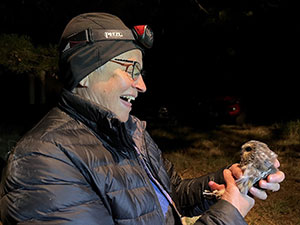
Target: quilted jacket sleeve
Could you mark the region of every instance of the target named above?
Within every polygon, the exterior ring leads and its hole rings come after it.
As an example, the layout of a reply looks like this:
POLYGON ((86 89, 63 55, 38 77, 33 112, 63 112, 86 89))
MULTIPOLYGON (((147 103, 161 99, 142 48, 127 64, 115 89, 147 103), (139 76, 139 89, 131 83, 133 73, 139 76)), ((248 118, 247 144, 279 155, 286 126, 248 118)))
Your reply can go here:
POLYGON ((210 199, 204 198, 202 194, 204 190, 209 190, 208 181, 212 180, 218 183, 224 183, 224 179, 222 173, 223 169, 215 173, 208 174, 208 175, 197 178, 189 179, 182 179, 176 171, 172 163, 166 159, 164 159, 164 163, 172 184, 172 192, 174 192, 174 198, 176 199, 178 207, 184 216, 195 216, 200 214, 207 210, 212 205, 216 203, 216 201, 210 199))
POLYGON ((72 163, 59 147, 54 144, 41 141, 33 141, 28 138, 21 142, 10 156, 4 174, 0 188, 1 199, 0 200, 0 214, 3 225, 9 224, 32 225, 63 225, 71 224, 108 225, 114 224, 109 213, 98 196, 87 181, 84 175, 72 163), (30 145, 30 151, 27 149, 30 145))
POLYGON ((175 193, 176 204, 178 208, 183 216, 194 216, 202 214, 201 218, 194 225, 207 224, 227 224, 236 225, 247 224, 236 208, 226 201, 224 200, 217 201, 204 198, 202 194, 204 190, 209 190, 208 182, 211 180, 221 184, 224 183, 223 168, 216 172, 198 178, 188 179, 183 179, 178 175, 174 169, 173 165, 169 161, 165 159, 165 166, 170 177, 173 186, 173 190, 175 193))
POLYGON ((209 208, 197 221, 194 225, 206 225, 211 224, 221 225, 225 224, 232 225, 247 225, 247 224, 244 219, 235 207, 234 207, 228 202, 224 200, 221 200, 209 208))

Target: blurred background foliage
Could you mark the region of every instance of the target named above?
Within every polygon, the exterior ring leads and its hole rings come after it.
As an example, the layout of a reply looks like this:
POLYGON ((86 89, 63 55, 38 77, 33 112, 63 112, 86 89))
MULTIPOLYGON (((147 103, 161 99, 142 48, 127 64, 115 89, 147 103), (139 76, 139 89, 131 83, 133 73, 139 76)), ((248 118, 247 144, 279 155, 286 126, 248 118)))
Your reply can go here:
POLYGON ((46 47, 40 46, 35 46, 30 37, 25 35, 11 34, 0 34, 0 64, 3 70, 8 70, 9 72, 17 75, 30 73, 38 76, 40 74, 44 72, 50 73, 51 75, 56 76, 58 69, 58 55, 57 46, 50 44, 46 47))
POLYGON ((254 118, 260 121, 269 120, 285 120, 298 118, 299 113, 297 75, 297 68, 299 46, 298 42, 299 30, 295 2, 288 0, 230 0, 226 1, 216 0, 181 0, 177 1, 165 0, 72 0, 61 1, 39 0, 2 0, 0 4, 0 83, 14 85, 4 85, 0 92, 3 102, 14 107, 16 101, 24 103, 53 105, 61 86, 57 78, 58 73, 57 62, 58 56, 57 47, 62 31, 71 18, 81 13, 98 11, 107 12, 117 15, 129 26, 140 24, 148 24, 153 28, 155 35, 154 47, 145 54, 146 81, 148 88, 142 99, 135 102, 135 109, 145 109, 145 104, 159 108, 164 105, 169 109, 174 108, 185 116, 185 109, 193 110, 203 103, 217 96, 237 96, 247 118, 254 118))

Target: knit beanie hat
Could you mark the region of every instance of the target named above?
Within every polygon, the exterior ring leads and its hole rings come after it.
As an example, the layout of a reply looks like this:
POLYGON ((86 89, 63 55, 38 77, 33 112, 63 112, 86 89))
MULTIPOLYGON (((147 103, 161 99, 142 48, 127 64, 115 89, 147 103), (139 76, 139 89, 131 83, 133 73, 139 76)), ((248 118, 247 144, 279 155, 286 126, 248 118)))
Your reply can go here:
POLYGON ((64 88, 71 91, 77 86, 82 79, 114 57, 132 49, 142 49, 136 42, 135 38, 131 30, 117 17, 113 15, 105 13, 86 13, 74 17, 67 25, 61 37, 59 48, 60 53, 59 66, 60 71, 59 76, 64 86, 64 88))

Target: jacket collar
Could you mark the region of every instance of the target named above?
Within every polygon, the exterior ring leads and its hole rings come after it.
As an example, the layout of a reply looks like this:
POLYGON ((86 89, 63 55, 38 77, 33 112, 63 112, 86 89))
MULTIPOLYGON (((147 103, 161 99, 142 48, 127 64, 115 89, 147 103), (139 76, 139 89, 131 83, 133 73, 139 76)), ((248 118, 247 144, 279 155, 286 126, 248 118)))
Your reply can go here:
POLYGON ((135 117, 130 116, 127 122, 122 122, 110 111, 86 99, 67 90, 63 90, 59 102, 58 106, 72 117, 77 120, 83 123, 91 129, 100 139, 119 151, 126 153, 123 151, 128 151, 128 149, 132 149, 135 144, 137 137, 135 137, 133 141, 133 136, 141 136, 145 129, 145 122, 142 122, 135 117))

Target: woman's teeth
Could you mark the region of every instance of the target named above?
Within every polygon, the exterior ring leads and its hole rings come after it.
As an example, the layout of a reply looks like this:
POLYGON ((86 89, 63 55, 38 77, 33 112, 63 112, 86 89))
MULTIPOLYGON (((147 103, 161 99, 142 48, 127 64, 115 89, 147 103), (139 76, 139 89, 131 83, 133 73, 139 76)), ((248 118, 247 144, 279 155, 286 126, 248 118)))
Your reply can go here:
POLYGON ((121 99, 130 103, 130 102, 135 100, 135 97, 131 96, 123 95, 125 96, 121 96, 121 99))

